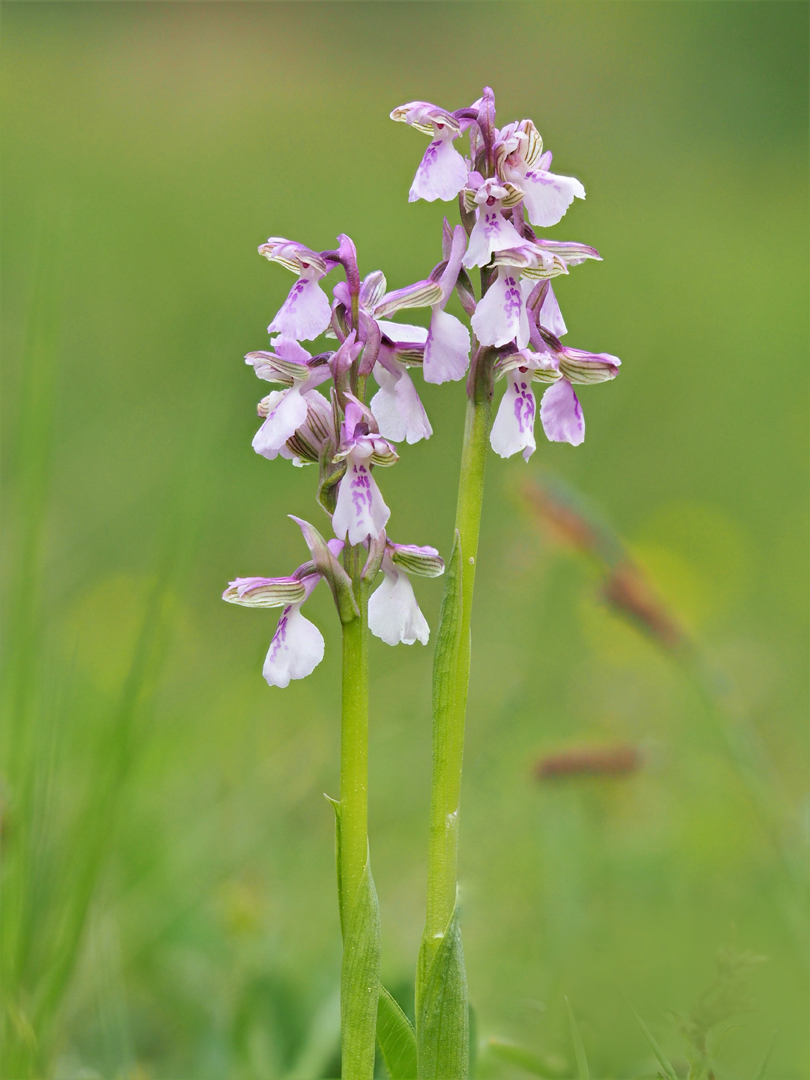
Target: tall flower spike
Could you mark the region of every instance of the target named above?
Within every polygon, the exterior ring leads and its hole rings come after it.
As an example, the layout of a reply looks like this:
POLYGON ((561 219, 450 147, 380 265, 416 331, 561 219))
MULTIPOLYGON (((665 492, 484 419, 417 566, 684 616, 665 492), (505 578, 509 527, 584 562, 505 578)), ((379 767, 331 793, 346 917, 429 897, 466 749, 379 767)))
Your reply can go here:
POLYGON ((326 330, 330 320, 331 310, 328 298, 318 283, 329 271, 331 267, 323 257, 300 243, 277 237, 270 237, 267 242, 259 246, 258 251, 269 260, 279 263, 299 276, 278 313, 268 327, 268 333, 278 333, 286 337, 304 340, 314 339, 326 330))
POLYGON ((430 631, 427 622, 418 606, 407 572, 422 576, 438 576, 444 572, 444 564, 435 548, 394 544, 388 539, 381 564, 384 580, 369 600, 368 614, 369 628, 373 634, 391 646, 401 643, 412 644, 418 640, 424 645, 428 643, 430 631))
POLYGON ((311 355, 295 341, 281 337, 272 342, 275 352, 260 351, 247 354, 246 363, 252 365, 258 377, 270 381, 291 384, 288 389, 270 395, 267 401, 266 419, 254 438, 252 444, 257 453, 272 460, 279 454, 286 443, 308 419, 307 392, 329 378, 330 372, 325 360, 319 357, 313 364, 311 355))
POLYGON ((550 152, 543 153, 542 138, 531 120, 525 120, 510 124, 501 130, 499 140, 495 147, 496 168, 499 176, 505 181, 509 181, 522 191, 531 224, 541 227, 551 227, 559 222, 575 198, 585 199, 585 189, 579 180, 571 177, 555 175, 548 171, 552 157, 550 152))
POLYGON ((452 113, 426 102, 415 101, 395 108, 390 115, 391 120, 406 123, 431 136, 432 140, 427 149, 419 166, 409 193, 410 203, 419 199, 452 201, 467 183, 468 168, 463 158, 453 146, 453 142, 462 132, 461 124, 452 113))
POLYGON ((469 331, 456 317, 446 312, 445 308, 458 278, 466 243, 466 236, 462 225, 457 225, 453 233, 446 267, 439 281, 442 292, 442 299, 433 305, 430 326, 424 352, 423 377, 427 383, 440 383, 462 379, 469 365, 471 341, 469 331))
POLYGON ((346 406, 345 416, 341 429, 341 446, 334 460, 346 459, 347 465, 346 473, 340 481, 332 523, 335 534, 339 539, 347 538, 351 545, 362 543, 370 536, 376 538, 387 524, 390 514, 371 472, 372 464, 390 465, 396 462, 397 454, 386 440, 370 431, 365 409, 357 401, 349 400, 346 406))

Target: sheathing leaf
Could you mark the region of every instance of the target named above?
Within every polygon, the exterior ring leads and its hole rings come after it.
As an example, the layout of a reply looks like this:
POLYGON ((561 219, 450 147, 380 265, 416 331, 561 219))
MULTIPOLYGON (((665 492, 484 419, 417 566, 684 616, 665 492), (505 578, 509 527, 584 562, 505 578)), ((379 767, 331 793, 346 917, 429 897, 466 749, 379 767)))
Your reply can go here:
POLYGON ((461 937, 456 908, 425 976, 417 1022, 418 1080, 469 1080, 469 1014, 466 977, 461 937))
POLYGON ((376 892, 367 862, 353 905, 346 922, 341 980, 342 1054, 343 1075, 354 1080, 373 1080, 379 991, 380 943, 381 937, 379 908, 376 892))

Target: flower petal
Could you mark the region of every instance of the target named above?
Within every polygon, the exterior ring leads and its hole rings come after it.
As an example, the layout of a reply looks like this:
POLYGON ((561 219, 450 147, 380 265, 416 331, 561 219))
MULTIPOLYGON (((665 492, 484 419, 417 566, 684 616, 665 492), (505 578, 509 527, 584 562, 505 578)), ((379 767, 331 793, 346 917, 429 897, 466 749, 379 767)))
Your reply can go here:
POLYGON ((401 643, 412 644, 418 639, 423 645, 429 641, 429 627, 417 604, 412 585, 405 574, 397 570, 387 561, 389 568, 384 567, 385 575, 382 583, 369 599, 368 610, 368 624, 372 633, 391 646, 401 643))
POLYGON ((378 536, 387 523, 391 514, 372 475, 368 461, 351 452, 348 456, 347 470, 339 485, 336 505, 332 521, 333 529, 337 538, 344 539, 348 534, 348 541, 352 546, 361 543, 370 536, 378 536))
POLYGON ((324 653, 324 639, 318 628, 300 613, 300 604, 293 604, 284 609, 263 666, 263 676, 270 686, 287 687, 292 679, 301 679, 309 675, 322 660, 324 653))
POLYGON ((445 567, 444 561, 439 554, 437 549, 430 546, 406 545, 394 543, 388 540, 391 560, 409 573, 426 577, 435 577, 440 576, 444 573, 445 567))
POLYGON ((315 278, 302 275, 291 289, 286 300, 268 328, 268 333, 278 333, 287 338, 308 340, 316 338, 328 328, 331 318, 331 309, 328 298, 315 278))
POLYGON ((575 198, 585 199, 585 189, 579 180, 571 177, 556 175, 539 168, 529 168, 519 179, 515 175, 512 179, 522 187, 530 222, 537 227, 551 227, 559 222, 575 198))
POLYGON ((238 578, 229 583, 228 587, 222 595, 222 599, 228 602, 249 607, 268 608, 286 606, 296 602, 301 602, 306 598, 307 592, 305 585, 297 578, 289 576, 269 579, 260 577, 238 578))
POLYGON ((469 366, 471 341, 469 330, 454 316, 444 311, 441 306, 436 305, 433 309, 429 331, 424 351, 423 376, 426 382, 438 384, 463 378, 469 366))
POLYGON ((271 460, 275 458, 281 448, 307 420, 307 403, 301 394, 299 386, 295 385, 286 391, 278 392, 279 396, 270 395, 270 409, 266 419, 252 441, 253 448, 258 453, 271 460))
POLYGON ((450 131, 433 139, 427 148, 418 169, 409 193, 410 203, 419 199, 450 201, 454 199, 467 183, 468 169, 464 159, 453 146, 454 133, 450 131))
POLYGON ((567 328, 551 283, 549 283, 545 298, 538 314, 538 322, 559 339, 567 333, 567 328))
POLYGON ((519 348, 524 348, 529 342, 529 323, 516 275, 510 267, 499 267, 498 276, 477 305, 476 311, 471 320, 473 329, 481 345, 501 346, 516 338, 519 348))
POLYGON ((375 319, 382 318, 393 314, 399 310, 407 308, 429 307, 441 301, 443 296, 440 283, 428 279, 424 279, 405 287, 391 291, 384 295, 373 312, 375 319))
POLYGON ((381 388, 369 404, 378 424, 381 435, 393 441, 405 441, 412 444, 432 435, 432 429, 413 382, 404 367, 392 358, 388 358, 386 366, 378 362, 374 368, 374 377, 381 388), (395 364, 398 371, 389 370, 395 364))
POLYGON ((428 333, 427 328, 378 318, 377 322, 382 333, 395 343, 425 343, 428 333))
POLYGON ((531 386, 531 372, 516 369, 509 372, 506 390, 504 394, 491 432, 490 439, 493 450, 504 459, 522 451, 526 462, 536 449, 534 426, 536 408, 534 396, 531 386))
POLYGON ((482 206, 478 209, 476 222, 471 233, 468 248, 462 264, 467 268, 485 266, 495 252, 521 246, 525 242, 511 222, 501 213, 499 203, 492 207, 482 206))
POLYGON ((585 439, 585 424, 581 406, 571 383, 566 379, 561 379, 546 390, 541 402, 540 415, 546 436, 550 441, 567 442, 575 446, 580 445, 585 439))

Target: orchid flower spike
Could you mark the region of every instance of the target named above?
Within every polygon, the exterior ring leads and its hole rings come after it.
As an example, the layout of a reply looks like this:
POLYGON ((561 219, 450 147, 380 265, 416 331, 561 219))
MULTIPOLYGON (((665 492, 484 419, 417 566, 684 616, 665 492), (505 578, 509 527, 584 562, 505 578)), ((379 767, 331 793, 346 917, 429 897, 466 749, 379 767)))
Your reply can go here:
POLYGON ((410 545, 398 545, 387 539, 381 565, 384 580, 369 599, 368 612, 368 621, 371 632, 389 645, 412 644, 418 639, 425 646, 429 639, 429 627, 417 603, 413 589, 407 573, 430 577, 440 576, 444 571, 444 563, 435 548, 410 545))
POLYGON ((335 461, 346 460, 346 471, 339 483, 336 505, 332 520, 335 535, 340 539, 348 538, 350 545, 359 544, 371 537, 376 539, 387 524, 390 514, 371 472, 372 464, 391 465, 398 461, 398 456, 388 441, 372 430, 368 420, 374 421, 373 413, 348 394, 349 399, 341 429, 341 442, 335 461))
POLYGON ((277 237, 270 237, 267 242, 259 246, 258 251, 269 260, 279 263, 299 276, 289 293, 287 298, 268 328, 268 333, 278 333, 288 338, 310 340, 317 337, 327 329, 330 321, 331 310, 328 298, 318 283, 329 271, 334 263, 329 263, 320 255, 300 243, 277 237))
POLYGON ((246 354, 246 363, 253 366, 257 376, 263 380, 287 384, 288 389, 270 394, 260 405, 260 413, 267 417, 251 443, 258 454, 272 460, 281 452, 286 444, 307 421, 310 409, 317 415, 320 405, 312 399, 311 390, 330 377, 330 370, 325 356, 313 357, 297 342, 283 336, 271 341, 274 351, 259 351, 246 354))
POLYGON ((575 198, 585 199, 585 189, 578 179, 556 175, 548 171, 552 158, 551 152, 543 153, 542 138, 531 120, 523 120, 518 123, 507 124, 500 132, 500 137, 495 147, 495 157, 498 176, 505 182, 509 182, 521 190, 531 224, 540 227, 551 227, 559 222, 575 198))
POLYGON ((452 201, 467 183, 468 167, 464 159, 453 146, 453 142, 462 132, 462 124, 454 115, 439 107, 426 102, 414 101, 395 108, 389 115, 392 120, 405 123, 432 137, 431 141, 419 166, 409 193, 410 203, 419 199, 452 201))

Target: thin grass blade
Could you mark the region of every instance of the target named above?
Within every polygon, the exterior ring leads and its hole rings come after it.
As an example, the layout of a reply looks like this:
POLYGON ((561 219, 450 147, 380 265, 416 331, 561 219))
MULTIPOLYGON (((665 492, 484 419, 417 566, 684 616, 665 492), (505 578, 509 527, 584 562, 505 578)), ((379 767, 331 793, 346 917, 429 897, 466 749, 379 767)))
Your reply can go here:
POLYGON ((768 1068, 775 1044, 777 1031, 773 1031, 770 1042, 767 1050, 761 1064, 754 1077, 753 1080, 767 1080, 768 1068))
POLYGON ((665 1072, 668 1080, 679 1080, 673 1066, 660 1047, 652 1033, 646 1025, 632 1004, 628 1002, 630 1008, 640 1028, 645 1039, 657 1060, 665 1072))
POLYGON ((590 1080, 590 1072, 584 1047, 580 1033, 567 995, 565 1001, 571 1032, 573 1046, 577 1064, 578 1080, 590 1080))

